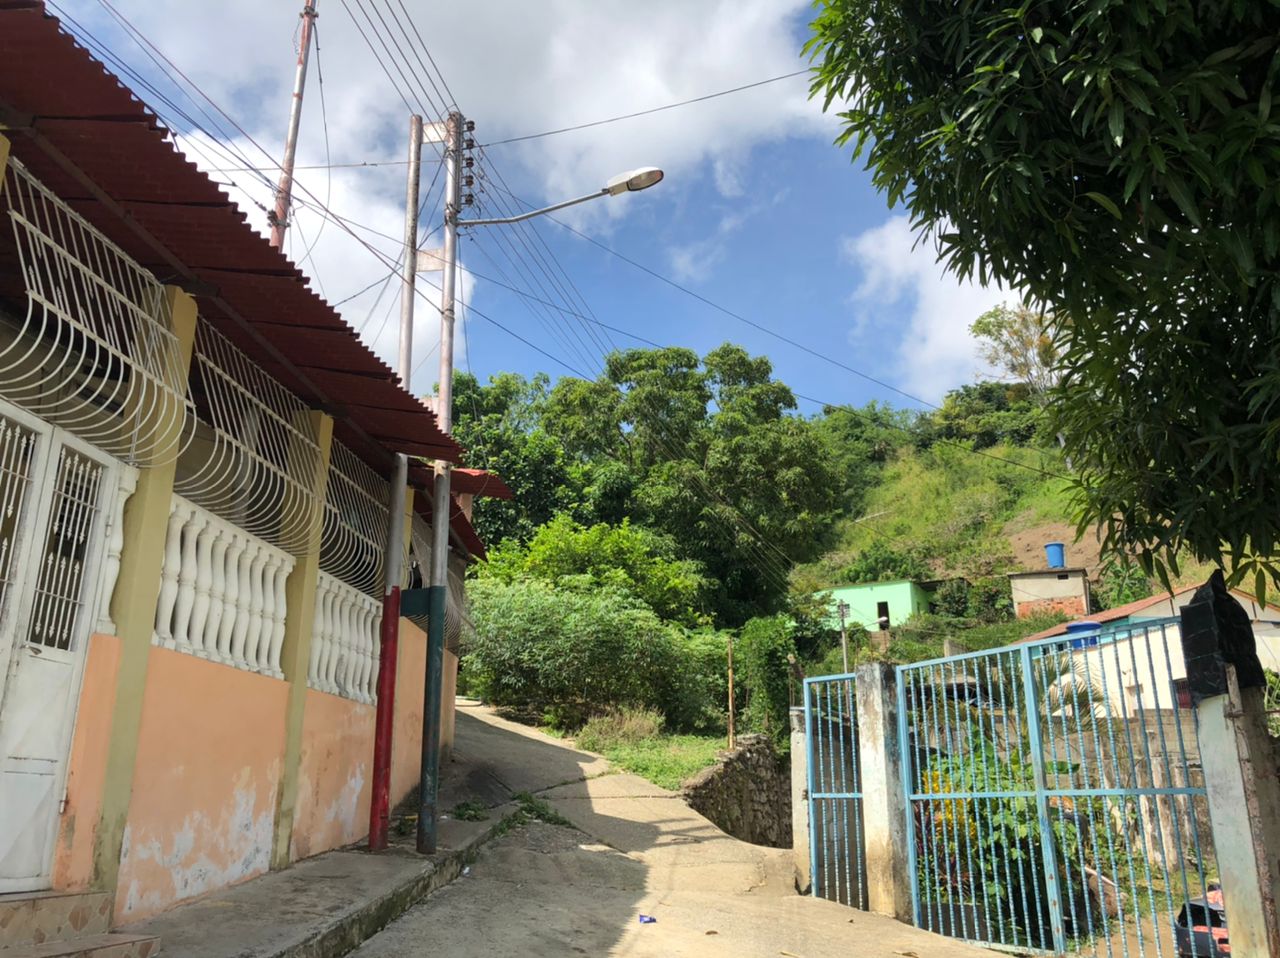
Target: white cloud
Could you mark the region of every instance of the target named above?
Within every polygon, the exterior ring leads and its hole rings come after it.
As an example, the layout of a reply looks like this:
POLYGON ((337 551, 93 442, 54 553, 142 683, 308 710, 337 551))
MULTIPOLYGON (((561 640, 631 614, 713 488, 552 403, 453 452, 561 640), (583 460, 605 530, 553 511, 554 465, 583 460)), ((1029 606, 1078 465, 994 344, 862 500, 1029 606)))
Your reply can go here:
POLYGON ((904 390, 936 403, 948 389, 969 381, 985 368, 967 328, 980 314, 1010 297, 999 287, 986 288, 971 282, 961 283, 938 262, 934 245, 928 241, 917 243, 907 216, 900 214, 871 229, 841 241, 841 255, 860 271, 860 283, 850 299, 857 317, 851 336, 860 340, 862 357, 872 336, 898 344, 890 366, 904 390))
MULTIPOLYGON (((459 105, 476 124, 475 139, 480 144, 638 111, 802 69, 799 49, 809 0, 652 0, 638 16, 634 4, 617 0, 443 4, 405 0, 410 17, 409 36, 422 35, 459 105)), ((806 78, 798 77, 722 98, 586 130, 490 148, 487 152, 513 192, 535 204, 580 194, 620 171, 647 164, 664 167, 663 198, 701 200, 694 191, 709 179, 723 198, 740 196, 752 148, 798 135, 830 138, 836 122, 808 100, 806 78)), ((242 0, 184 6, 181 18, 172 16, 171 4, 117 0, 117 8, 245 130, 233 143, 254 166, 271 167, 281 154, 293 75, 298 6, 242 0)), ((330 156, 334 162, 401 161, 404 155, 409 110, 399 96, 404 91, 416 111, 420 100, 439 99, 412 52, 405 83, 391 61, 396 50, 410 48, 385 0, 323 0, 318 23, 330 156), (379 50, 371 54, 351 15, 379 50)), ((362 240, 396 259, 403 228, 404 166, 299 171, 291 249, 297 257, 320 235, 305 270, 334 302, 385 276, 387 268, 332 222, 321 229, 320 203, 390 237, 361 233, 362 240)), ((151 65, 94 0, 65 0, 69 13, 137 68, 151 65)), ((298 154, 300 167, 326 160, 318 79, 313 59, 298 154)), ((243 188, 231 190, 254 226, 265 232, 265 213, 252 203, 269 206, 275 174, 269 168, 260 181, 246 171, 215 174, 243 188)), ((646 197, 622 197, 569 210, 576 223, 603 228, 630 214, 654 208, 646 197)), ((724 254, 716 242, 733 229, 720 224, 704 250, 687 250, 684 276, 692 278, 724 254)), ((391 289, 365 331, 383 359, 393 360, 395 314, 376 336, 391 289)), ((245 165, 197 136, 182 143, 204 147, 190 157, 206 169, 245 165)), ((377 296, 379 286, 339 307, 346 319, 359 328, 377 296)), ((423 356, 435 341, 435 316, 423 307, 416 355, 423 356)), ((435 147, 424 149, 424 191, 437 171, 435 147)), ((484 294, 469 274, 461 285, 464 297, 484 294)), ((182 101, 182 110, 198 118, 212 107, 182 101)), ((413 384, 420 392, 436 378, 423 367, 413 384)), ((492 211, 495 183, 479 199, 492 211)))

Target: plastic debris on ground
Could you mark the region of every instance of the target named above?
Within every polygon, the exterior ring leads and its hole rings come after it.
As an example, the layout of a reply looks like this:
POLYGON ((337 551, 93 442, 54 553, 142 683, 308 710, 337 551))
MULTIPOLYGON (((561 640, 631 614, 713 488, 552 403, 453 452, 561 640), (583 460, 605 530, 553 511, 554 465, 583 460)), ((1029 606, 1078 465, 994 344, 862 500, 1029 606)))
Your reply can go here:
POLYGON ((643 924, 656 923, 657 919, 655 917, 641 914, 638 919, 639 923, 643 924))

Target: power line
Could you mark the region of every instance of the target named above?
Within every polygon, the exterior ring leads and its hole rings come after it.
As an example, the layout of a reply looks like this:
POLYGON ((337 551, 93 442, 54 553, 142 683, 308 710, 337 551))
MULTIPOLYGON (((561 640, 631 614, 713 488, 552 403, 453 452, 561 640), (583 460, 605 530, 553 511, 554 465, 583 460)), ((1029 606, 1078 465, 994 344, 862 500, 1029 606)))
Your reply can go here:
POLYGON ((669 110, 709 100, 788 79, 809 73, 809 69, 804 69, 724 90, 627 114, 542 132, 512 137, 483 144, 486 147, 526 141, 599 126, 669 110))

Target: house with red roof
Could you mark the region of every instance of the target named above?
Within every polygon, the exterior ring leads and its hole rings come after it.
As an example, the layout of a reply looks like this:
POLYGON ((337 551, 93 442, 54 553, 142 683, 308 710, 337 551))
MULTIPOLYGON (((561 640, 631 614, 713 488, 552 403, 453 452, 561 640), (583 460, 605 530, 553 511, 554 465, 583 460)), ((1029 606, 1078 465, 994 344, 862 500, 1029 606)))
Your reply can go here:
MULTIPOLYGON (((429 567, 433 523, 449 524, 451 600, 447 627, 443 747, 449 747, 465 565, 485 555, 470 520, 473 497, 511 495, 498 476, 459 469, 449 516, 432 515, 430 459, 461 463, 464 451, 287 258, 252 230, 225 193, 176 149, 167 129, 34 0, 0 1, 0 836, 0 948, 13 928, 47 939, 75 912, 81 933, 145 918, 187 900, 362 838, 368 825, 385 543, 402 528, 410 572, 429 567), (413 457, 405 514, 389 515, 389 483, 397 453, 413 457)), ((393 803, 418 782, 426 635, 408 619, 400 621, 391 770, 393 803)), ((151 954, 155 943, 138 942, 128 954, 151 954)))

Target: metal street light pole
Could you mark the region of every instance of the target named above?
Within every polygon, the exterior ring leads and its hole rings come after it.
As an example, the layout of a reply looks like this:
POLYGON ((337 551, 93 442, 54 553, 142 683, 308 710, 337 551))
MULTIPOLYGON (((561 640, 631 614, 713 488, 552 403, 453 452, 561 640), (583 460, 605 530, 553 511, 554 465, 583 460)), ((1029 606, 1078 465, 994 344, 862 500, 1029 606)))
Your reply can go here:
MULTIPOLYGON (((435 465, 430 580, 428 595, 428 635, 416 848, 422 854, 433 854, 437 846, 438 802, 443 669, 448 593, 448 551, 451 505, 451 464, 440 459, 435 465)), ((448 435, 452 429, 452 397, 458 214, 461 200, 459 171, 461 156, 463 119, 455 111, 446 117, 444 142, 445 194, 439 378, 435 412, 441 428, 448 435)), ((416 257, 416 247, 405 250, 408 258, 416 257)))
MULTIPOLYGON (((451 505, 451 463, 438 460, 435 468, 430 585, 428 591, 428 640, 423 717, 422 752, 416 844, 418 852, 431 855, 437 848, 438 805, 444 645, 448 608, 448 551, 451 505)), ((439 380, 435 413, 444 433, 452 432, 453 353, 456 288, 458 227, 514 223, 602 197, 643 190, 663 180, 663 172, 655 168, 642 168, 612 177, 601 190, 567 201, 510 217, 461 220, 461 161, 464 120, 460 114, 452 111, 445 120, 443 134, 446 189, 443 247, 439 256, 442 268, 441 325, 439 380)), ((406 257, 416 258, 417 247, 406 245, 406 257)))

